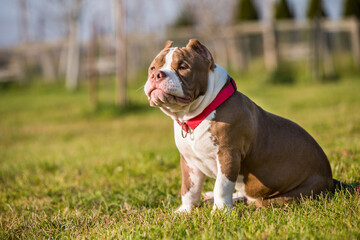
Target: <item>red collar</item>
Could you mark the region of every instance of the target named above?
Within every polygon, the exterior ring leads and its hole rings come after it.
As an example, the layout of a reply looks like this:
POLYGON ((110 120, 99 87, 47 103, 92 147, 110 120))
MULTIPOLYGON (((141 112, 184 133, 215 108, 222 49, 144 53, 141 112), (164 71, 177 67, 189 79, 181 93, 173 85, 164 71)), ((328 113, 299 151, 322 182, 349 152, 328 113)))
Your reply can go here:
POLYGON ((221 90, 215 98, 200 114, 193 118, 183 122, 177 121, 182 128, 182 136, 185 138, 188 132, 192 132, 208 115, 225 101, 234 93, 237 89, 235 81, 231 78, 230 77, 230 82, 226 87, 221 90), (183 133, 185 130, 186 134, 183 133))

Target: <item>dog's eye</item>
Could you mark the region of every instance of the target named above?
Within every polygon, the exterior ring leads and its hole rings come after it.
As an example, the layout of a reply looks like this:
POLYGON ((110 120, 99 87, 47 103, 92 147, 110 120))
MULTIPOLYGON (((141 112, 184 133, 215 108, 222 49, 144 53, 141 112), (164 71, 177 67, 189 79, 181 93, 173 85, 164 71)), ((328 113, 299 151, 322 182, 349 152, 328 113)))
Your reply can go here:
POLYGON ((155 66, 153 66, 149 69, 152 71, 154 71, 156 69, 155 66))
POLYGON ((189 68, 185 65, 180 65, 178 68, 178 70, 185 70, 189 68))

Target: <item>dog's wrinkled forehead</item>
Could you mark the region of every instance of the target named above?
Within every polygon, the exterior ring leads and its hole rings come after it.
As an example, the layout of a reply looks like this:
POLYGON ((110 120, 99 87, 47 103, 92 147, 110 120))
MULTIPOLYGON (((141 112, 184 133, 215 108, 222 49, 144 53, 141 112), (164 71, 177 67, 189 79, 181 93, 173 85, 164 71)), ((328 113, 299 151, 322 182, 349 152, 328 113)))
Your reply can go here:
POLYGON ((155 64, 156 69, 169 70, 177 70, 176 61, 174 61, 174 58, 178 58, 177 56, 179 51, 177 50, 180 50, 176 47, 172 48, 169 48, 165 50, 165 48, 155 59, 155 64))
POLYGON ((172 47, 172 48, 163 49, 155 58, 152 64, 156 69, 172 70, 176 71, 181 64, 188 63, 188 64, 193 63, 196 58, 198 54, 194 51, 190 49, 186 49, 185 47, 181 48, 176 47, 172 47))
POLYGON ((196 67, 200 62, 200 68, 203 68, 205 64, 208 66, 204 67, 210 70, 214 70, 215 66, 214 61, 211 54, 208 49, 197 40, 195 39, 191 39, 188 44, 184 47, 180 48, 176 47, 172 47, 172 41, 167 41, 162 51, 156 56, 151 65, 149 70, 160 69, 165 65, 166 68, 171 69, 176 71, 181 64, 183 66, 180 68, 189 68, 189 66, 196 67))
POLYGON ((170 52, 170 48, 166 49, 164 49, 156 56, 151 65, 156 67, 156 69, 158 69, 162 67, 165 63, 166 59, 166 55, 170 52))

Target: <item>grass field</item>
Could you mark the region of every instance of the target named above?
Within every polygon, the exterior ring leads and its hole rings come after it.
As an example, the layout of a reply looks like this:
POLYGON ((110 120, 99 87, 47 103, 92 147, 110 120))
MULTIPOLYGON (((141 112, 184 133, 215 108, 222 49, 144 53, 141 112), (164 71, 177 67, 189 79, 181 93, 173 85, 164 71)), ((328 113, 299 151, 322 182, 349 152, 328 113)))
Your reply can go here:
MULTIPOLYGON (((131 105, 124 110, 116 110, 112 105, 114 96, 112 82, 106 81, 100 85, 100 107, 92 110, 88 102, 88 94, 85 87, 74 93, 65 92, 62 85, 33 84, 26 88, 0 89, 0 239, 62 239, 66 238, 107 239, 225 239, 247 238, 252 239, 360 239, 360 197, 350 191, 341 191, 327 195, 321 200, 305 200, 299 205, 259 208, 237 204, 232 212, 211 214, 211 207, 200 208, 188 215, 176 215, 172 212, 180 205, 180 170, 177 150, 173 138, 172 121, 158 110, 148 107, 142 88, 144 81, 131 84, 129 95, 131 105)), ((287 86, 264 85, 254 78, 235 76, 239 90, 248 96, 265 109, 293 120, 310 132, 323 148, 329 158, 335 178, 354 185, 360 184, 360 77, 347 77, 336 83, 287 86)), ((203 190, 210 191, 214 184, 214 180, 208 179, 203 190)))

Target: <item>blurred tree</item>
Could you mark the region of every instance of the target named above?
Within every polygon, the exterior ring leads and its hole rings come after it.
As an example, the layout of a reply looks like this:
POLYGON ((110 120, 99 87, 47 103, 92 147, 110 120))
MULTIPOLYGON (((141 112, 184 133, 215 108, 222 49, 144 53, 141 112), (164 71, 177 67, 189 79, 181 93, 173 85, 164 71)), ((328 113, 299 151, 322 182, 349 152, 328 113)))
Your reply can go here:
POLYGON ((92 29, 92 34, 88 49, 88 61, 89 65, 88 70, 89 94, 89 96, 90 102, 93 108, 96 109, 98 105, 98 72, 96 66, 97 59, 98 43, 98 31, 97 26, 95 20, 93 20, 92 29))
POLYGON ((193 13, 189 11, 187 7, 185 7, 185 8, 180 14, 176 20, 173 24, 173 27, 177 28, 178 27, 187 27, 194 26, 195 24, 195 19, 193 13))
POLYGON ((360 19, 360 1, 358 0, 345 0, 344 5, 344 16, 348 17, 353 16, 358 17, 356 18, 360 19))
POLYGON ((313 77, 316 81, 321 79, 320 60, 322 54, 321 49, 322 51, 322 45, 323 45, 322 41, 323 35, 322 37, 321 21, 320 19, 325 16, 322 0, 311 0, 307 12, 307 16, 308 18, 313 20, 312 43, 313 50, 312 51, 312 73, 313 77))
POLYGON ((323 5, 322 0, 311 0, 311 1, 308 8, 307 13, 307 17, 311 19, 313 19, 317 17, 323 17, 327 16, 325 14, 323 5))
POLYGON ((127 104, 127 46, 126 23, 126 0, 113 0, 114 4, 115 12, 116 39, 116 89, 115 104, 119 107, 125 107, 127 104))
POLYGON ((66 85, 67 89, 73 91, 77 89, 79 84, 79 69, 80 53, 79 32, 78 34, 79 25, 82 9, 82 4, 83 0, 76 0, 72 2, 70 7, 69 24, 68 47, 67 58, 66 81, 66 85))
MULTIPOLYGON (((234 18, 232 13, 237 13, 232 11, 234 10, 238 0, 221 0, 223 1, 215 0, 200 0, 198 1, 188 0, 177 1, 181 2, 181 6, 185 6, 178 12, 182 14, 176 17, 183 18, 185 15, 185 19, 180 20, 187 20, 181 24, 185 25, 186 24, 193 24, 198 29, 202 31, 212 31, 221 27, 227 26, 233 22, 234 18)), ((174 22, 172 23, 176 23, 177 18, 174 22)), ((171 0, 175 2, 177 0, 171 0)), ((171 1, 167 0, 162 0, 165 1, 171 1)))
POLYGON ((29 41, 29 32, 28 15, 28 8, 27 1, 25 0, 18 0, 19 8, 20 8, 21 24, 21 34, 23 42, 28 43, 29 41))
POLYGON ((267 75, 266 82, 273 84, 294 84, 296 81, 296 76, 295 71, 292 65, 286 62, 282 61, 278 64, 277 68, 274 69, 267 75))
POLYGON ((236 20, 237 22, 245 20, 258 20, 259 18, 255 8, 253 4, 252 0, 239 0, 238 6, 237 9, 236 20))
POLYGON ((288 0, 279 0, 281 1, 277 3, 275 7, 275 19, 293 19, 294 17, 292 13, 289 8, 287 1, 288 0))
POLYGON ((359 34, 360 28, 360 22, 359 24, 360 16, 360 0, 345 0, 344 5, 344 16, 347 17, 356 17, 358 21, 353 21, 353 26, 351 32, 351 43, 353 51, 354 61, 357 66, 359 66, 360 64, 360 42, 359 37, 360 39, 360 32, 359 34))

